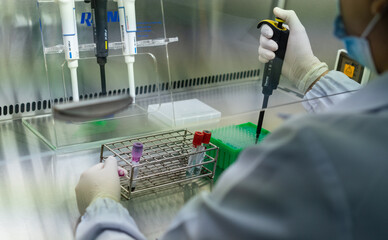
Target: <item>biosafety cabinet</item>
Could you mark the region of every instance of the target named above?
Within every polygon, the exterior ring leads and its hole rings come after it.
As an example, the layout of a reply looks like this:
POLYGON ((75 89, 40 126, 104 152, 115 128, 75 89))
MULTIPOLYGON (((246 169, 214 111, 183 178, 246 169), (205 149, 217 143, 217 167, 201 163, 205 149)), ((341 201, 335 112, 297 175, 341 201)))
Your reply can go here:
MULTIPOLYGON (((204 190, 211 191, 213 184, 214 165, 187 180, 185 174, 190 156, 194 131, 221 129, 250 122, 256 124, 262 104, 262 82, 264 65, 258 62, 259 31, 257 27, 259 20, 273 18, 272 10, 275 5, 295 10, 306 28, 315 55, 334 69, 337 51, 344 46, 333 37, 333 23, 337 13, 337 0, 295 0, 134 0, 136 31, 129 29, 128 35, 137 40, 130 53, 125 51, 120 22, 120 1, 108 0, 106 12, 108 32, 106 44, 108 55, 104 66, 107 97, 118 97, 135 93, 135 102, 120 112, 89 121, 70 120, 62 121, 52 118, 52 111, 55 104, 74 102, 76 91, 80 102, 102 99, 101 69, 97 62, 93 32, 93 13, 91 4, 76 0, 68 15, 76 24, 63 26, 61 11, 56 0, 3 0, 0 9, 0 131, 0 219, 7 219, 0 224, 0 239, 59 239, 72 239, 79 215, 74 189, 83 171, 119 151, 128 156, 118 164, 133 170, 127 162, 134 141, 161 146, 168 144, 174 151, 164 147, 164 155, 155 156, 154 149, 147 148, 143 161, 148 169, 128 183, 123 196, 131 199, 122 202, 148 239, 155 239, 161 236, 181 207, 195 195, 204 190), (72 81, 75 67, 74 51, 64 40, 75 39, 69 30, 77 29, 78 53, 76 73, 77 85, 72 81), (177 185, 170 185, 165 189, 142 195, 146 189, 155 189, 165 183, 166 176, 172 177, 177 185), (132 194, 140 193, 136 198, 131 194, 136 180, 136 189, 132 194), (133 73, 133 82, 128 78, 133 73), (180 174, 184 178, 174 178, 180 174)), ((271 132, 278 128, 290 115, 305 114, 301 92, 283 78, 270 99, 263 126, 271 132)), ((208 158, 215 163, 216 156, 209 153, 208 158)), ((215 144, 208 151, 219 149, 215 144)))
MULTIPOLYGON (((108 43, 109 53, 105 67, 106 81, 106 95, 119 96, 135 92, 137 101, 122 112, 92 121, 59 121, 53 118, 51 112, 53 105, 74 101, 71 73, 66 60, 66 48, 63 41, 63 28, 59 4, 56 0, 8 1, 2 9, 2 51, 4 56, 0 61, 2 81, 0 100, 0 119, 4 121, 18 119, 40 139, 54 149, 61 149, 72 146, 85 147, 98 145, 106 141, 167 130, 185 128, 215 128, 229 124, 236 124, 250 121, 256 123, 262 99, 261 84, 263 65, 258 62, 257 55, 259 31, 256 26, 259 20, 273 17, 271 8, 278 5, 293 9, 298 13, 308 32, 315 53, 333 68, 337 50, 341 47, 341 43, 332 37, 332 22, 336 14, 335 1, 258 1, 245 0, 241 1, 224 0, 220 1, 142 0, 135 0, 136 24, 136 53, 133 65, 134 85, 130 87, 120 28, 120 13, 117 1, 108 0, 107 9, 108 43)), ((95 53, 96 46, 93 36, 93 22, 91 4, 76 0, 74 8, 79 54, 77 73, 78 79, 78 97, 81 101, 101 98, 100 72, 95 53)), ((273 131, 284 119, 277 116, 304 112, 301 95, 289 82, 282 80, 278 90, 273 93, 269 105, 274 117, 267 116, 264 127, 273 131)))

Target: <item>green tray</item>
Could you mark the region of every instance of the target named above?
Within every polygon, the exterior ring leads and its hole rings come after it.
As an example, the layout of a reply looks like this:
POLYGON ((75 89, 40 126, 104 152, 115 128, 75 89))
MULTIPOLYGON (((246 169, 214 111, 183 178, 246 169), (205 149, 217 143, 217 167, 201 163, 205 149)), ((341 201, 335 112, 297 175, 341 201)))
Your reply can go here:
MULTIPOLYGON (((238 125, 233 125, 220 128, 212 130, 212 134, 211 143, 219 147, 219 153, 217 163, 217 170, 224 170, 234 163, 238 157, 241 151, 248 147, 255 145, 256 134, 256 130, 257 126, 250 122, 238 125)), ((259 139, 259 142, 263 140, 270 133, 267 129, 262 129, 259 139)), ((214 158, 215 154, 213 151, 208 154, 214 158)))

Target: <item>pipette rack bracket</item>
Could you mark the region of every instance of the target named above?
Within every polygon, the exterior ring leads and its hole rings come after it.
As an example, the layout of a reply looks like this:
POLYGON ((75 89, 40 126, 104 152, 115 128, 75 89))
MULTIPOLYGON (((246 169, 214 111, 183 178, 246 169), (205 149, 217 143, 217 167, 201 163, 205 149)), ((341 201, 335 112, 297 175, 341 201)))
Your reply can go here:
POLYGON ((23 119, 24 125, 47 144, 52 150, 68 151, 98 147, 104 142, 111 141, 141 134, 148 134, 164 130, 170 130, 174 127, 149 117, 148 105, 159 105, 163 102, 173 102, 172 95, 172 84, 168 50, 170 44, 179 41, 178 37, 167 37, 163 0, 149 0, 135 1, 136 17, 136 55, 124 55, 120 21, 120 13, 117 1, 113 0, 107 0, 107 18, 109 33, 109 55, 105 66, 106 88, 108 96, 132 94, 137 96, 135 102, 122 112, 92 121, 59 121, 52 116, 52 105, 74 101, 76 93, 73 89, 77 84, 79 101, 101 98, 102 90, 100 67, 97 63, 93 31, 93 12, 90 5, 82 0, 75 0, 75 14, 79 55, 77 73, 77 83, 71 77, 72 73, 65 58, 62 27, 62 21, 58 0, 35 0, 37 4, 37 14, 39 18, 39 28, 41 35, 47 89, 42 90, 45 101, 40 101, 31 107, 32 111, 42 110, 42 115, 32 115, 23 119), (134 73, 135 85, 129 79, 129 72, 134 73), (125 62, 128 56, 135 56, 135 62, 128 58, 129 62, 125 62), (133 71, 128 70, 128 66, 133 67, 133 71))
POLYGON ((128 174, 126 176, 120 177, 121 193, 123 199, 129 199, 138 194, 142 194, 151 193, 159 188, 172 186, 172 185, 191 181, 195 179, 206 177, 213 179, 215 173, 219 148, 215 145, 211 143, 204 151, 193 153, 191 151, 194 134, 188 130, 182 129, 137 137, 109 143, 101 145, 101 152, 100 161, 104 162, 108 157, 112 156, 116 158, 119 166, 127 170, 128 174), (138 168, 138 174, 135 179, 133 175, 135 166, 131 162, 131 153, 132 147, 135 142, 140 142, 144 145, 143 154, 139 163, 136 167, 138 168), (204 162, 188 166, 188 160, 190 156, 201 152, 205 152, 205 157, 204 162), (186 169, 201 165, 201 170, 199 175, 186 176, 186 169), (135 181, 137 186, 131 191, 135 181))

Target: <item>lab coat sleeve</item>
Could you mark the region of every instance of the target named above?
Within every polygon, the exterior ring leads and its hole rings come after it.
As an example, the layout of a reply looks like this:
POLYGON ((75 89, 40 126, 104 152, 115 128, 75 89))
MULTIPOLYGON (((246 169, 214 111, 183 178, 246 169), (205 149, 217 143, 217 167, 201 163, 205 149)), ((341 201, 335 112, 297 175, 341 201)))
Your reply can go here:
POLYGON ((76 239, 80 240, 109 239, 145 239, 144 235, 139 230, 135 222, 126 209, 119 203, 112 199, 106 198, 98 198, 86 209, 86 213, 82 217, 76 231, 76 239))
POLYGON ((314 85, 312 89, 305 94, 304 99, 303 105, 308 112, 323 112, 329 109, 334 105, 348 97, 353 92, 360 89, 361 85, 348 77, 344 73, 337 71, 331 71, 324 76, 314 85))
MULTIPOLYGON (((260 146, 248 149, 242 152, 237 162, 226 170, 219 180, 212 193, 203 193, 188 203, 180 212, 164 236, 163 240, 172 239, 334 239, 351 239, 350 220, 346 198, 334 168, 327 158, 326 153, 319 143, 319 137, 307 125, 303 130, 294 128, 290 124, 267 138, 260 146)), ((299 119, 292 124, 297 123, 301 126, 299 119)))

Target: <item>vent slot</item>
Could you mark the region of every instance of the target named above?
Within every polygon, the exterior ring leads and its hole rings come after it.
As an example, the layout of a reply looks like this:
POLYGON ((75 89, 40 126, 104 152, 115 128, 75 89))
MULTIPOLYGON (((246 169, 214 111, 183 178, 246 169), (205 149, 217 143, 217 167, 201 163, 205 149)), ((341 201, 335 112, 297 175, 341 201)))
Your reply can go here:
MULTIPOLYGON (((259 68, 254 70, 251 70, 238 72, 226 73, 217 75, 207 76, 203 76, 195 78, 186 79, 174 81, 171 86, 173 90, 177 89, 181 89, 194 87, 204 85, 220 83, 229 81, 236 80, 259 77, 260 72, 259 68)), ((36 101, 4 106, 0 106, 0 115, 3 119, 6 116, 10 116, 19 114, 42 111, 46 110, 51 109, 51 100, 36 101)), ((157 90, 157 84, 150 84, 152 85, 137 86, 135 90, 136 95, 142 95, 155 93, 157 90)), ((123 88, 121 89, 110 90, 107 95, 110 96, 125 94, 130 94, 130 88, 123 88)), ((101 92, 97 93, 93 93, 81 95, 79 96, 80 100, 93 99, 102 96, 101 92)), ((159 86, 161 92, 170 90, 170 86, 168 82, 166 83, 161 83, 159 86)), ((66 99, 62 98, 56 98, 52 101, 55 103, 62 103, 66 100, 73 100, 72 96, 66 99)))

